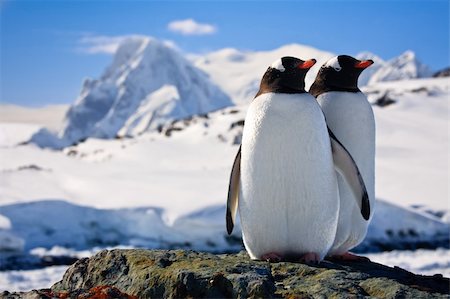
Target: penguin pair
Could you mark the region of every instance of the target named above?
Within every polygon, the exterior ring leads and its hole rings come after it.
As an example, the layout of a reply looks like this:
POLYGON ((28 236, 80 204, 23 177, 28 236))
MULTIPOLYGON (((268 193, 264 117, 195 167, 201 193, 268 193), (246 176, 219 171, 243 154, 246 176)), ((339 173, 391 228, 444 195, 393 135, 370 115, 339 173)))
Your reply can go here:
POLYGON ((247 251, 252 259, 275 261, 286 260, 295 260, 307 262, 319 262, 327 255, 348 256, 347 251, 358 244, 365 237, 373 199, 373 163, 364 160, 375 150, 370 151, 371 141, 365 147, 359 143, 366 143, 367 133, 374 135, 371 125, 361 124, 357 114, 363 110, 367 113, 367 107, 362 107, 358 101, 365 98, 358 88, 356 82, 360 73, 372 61, 360 61, 348 56, 338 56, 324 64, 308 94, 305 90, 304 79, 309 69, 317 62, 313 59, 305 61, 292 57, 284 57, 274 62, 263 75, 259 90, 249 107, 245 121, 242 142, 233 164, 228 193, 226 221, 228 234, 232 232, 238 207, 240 215, 243 240, 247 251), (371 182, 367 192, 365 181, 371 182), (345 142, 337 140, 340 134, 345 142), (353 140, 359 136, 365 140, 353 140), (352 150, 357 158, 355 163, 352 150), (366 131, 360 127, 369 127, 366 131))

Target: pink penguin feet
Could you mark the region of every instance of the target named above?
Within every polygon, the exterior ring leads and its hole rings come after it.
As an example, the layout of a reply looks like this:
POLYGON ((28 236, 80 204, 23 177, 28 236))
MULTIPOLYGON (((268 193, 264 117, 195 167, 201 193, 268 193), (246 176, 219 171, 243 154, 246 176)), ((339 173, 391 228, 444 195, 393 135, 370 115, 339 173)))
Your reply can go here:
POLYGON ((310 252, 301 256, 299 260, 301 262, 309 264, 318 264, 320 261, 320 256, 316 253, 310 252))
POLYGON ((370 261, 370 259, 366 257, 362 256, 359 256, 349 252, 345 252, 345 253, 338 255, 334 255, 330 256, 330 259, 334 260, 347 261, 370 261))
POLYGON ((261 260, 267 261, 272 263, 275 262, 280 262, 282 260, 282 256, 280 254, 273 252, 269 252, 271 253, 267 253, 261 256, 261 260))
MULTIPOLYGON (((310 252, 300 256, 298 259, 294 259, 296 260, 303 263, 312 264, 318 264, 320 261, 320 256, 316 253, 310 252)), ((275 252, 270 252, 261 256, 261 260, 267 261, 273 263, 275 262, 279 262, 283 260, 283 256, 275 252)), ((288 256, 287 258, 289 260, 290 260, 288 256)))

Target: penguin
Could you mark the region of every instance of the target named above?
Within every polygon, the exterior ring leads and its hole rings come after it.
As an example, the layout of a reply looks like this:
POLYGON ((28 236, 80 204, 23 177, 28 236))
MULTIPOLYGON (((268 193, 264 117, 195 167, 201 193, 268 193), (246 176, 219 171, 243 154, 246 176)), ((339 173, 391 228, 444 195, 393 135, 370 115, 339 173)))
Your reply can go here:
MULTIPOLYGON (((358 87, 357 81, 363 70, 373 64, 373 60, 359 60, 347 55, 340 55, 330 59, 320 69, 309 91, 317 100, 325 116, 328 126, 351 154, 360 170, 368 191, 370 210, 374 211, 375 197, 375 192, 374 188, 375 178, 374 164, 375 160, 375 122, 372 108, 366 97, 358 87)), ((366 235, 371 218, 367 222, 359 216, 358 207, 352 197, 352 190, 341 175, 338 175, 338 180, 340 204, 338 225, 334 242, 328 256, 341 259, 352 260, 364 259, 348 252, 362 242, 366 235)))
POLYGON ((305 91, 304 78, 309 69, 315 64, 316 60, 312 59, 306 61, 293 57, 282 57, 271 64, 261 79, 259 91, 249 106, 245 120, 242 141, 232 167, 228 192, 226 219, 227 230, 230 235, 234 226, 237 210, 239 210, 244 245, 251 259, 264 260, 275 262, 283 260, 292 260, 317 263, 323 259, 333 244, 336 231, 339 211, 339 199, 335 168, 341 172, 352 187, 363 218, 368 218, 370 213, 367 209, 367 194, 363 180, 355 163, 347 151, 327 127, 324 116, 318 104, 310 94, 305 91))

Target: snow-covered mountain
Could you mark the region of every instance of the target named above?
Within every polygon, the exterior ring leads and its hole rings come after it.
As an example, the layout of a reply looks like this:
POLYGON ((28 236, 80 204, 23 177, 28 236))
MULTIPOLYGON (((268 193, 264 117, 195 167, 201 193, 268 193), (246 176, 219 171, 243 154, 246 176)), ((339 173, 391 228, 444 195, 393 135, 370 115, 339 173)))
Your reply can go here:
MULTIPOLYGON (((186 58, 180 52, 162 42, 149 37, 133 36, 123 41, 116 53, 112 63, 100 78, 93 80, 89 79, 85 80, 80 95, 67 113, 64 127, 57 136, 43 128, 31 138, 31 142, 43 147, 63 148, 90 137, 109 139, 124 136, 136 136, 146 131, 157 130, 173 121, 219 109, 234 104, 249 103, 257 92, 261 78, 270 63, 283 56, 294 56, 306 59, 315 58, 318 62, 306 75, 306 89, 312 84, 321 65, 336 54, 297 44, 291 44, 269 51, 244 51, 228 48, 206 54, 202 56, 190 55, 186 58)), ((387 62, 370 52, 363 52, 356 56, 361 59, 373 59, 375 64, 363 72, 360 79, 360 86, 371 85, 377 82, 426 77, 432 75, 428 67, 419 62, 412 51, 407 51, 401 55, 387 62)))
POLYGON ((284 56, 294 56, 305 60, 314 58, 318 61, 308 73, 305 80, 307 89, 312 84, 321 65, 336 54, 317 49, 308 46, 296 44, 291 44, 269 51, 242 51, 232 48, 228 48, 206 54, 202 56, 194 56, 190 57, 196 66, 209 74, 213 81, 221 87, 232 98, 233 102, 237 104, 250 102, 258 91, 261 78, 268 67, 274 60, 284 56))
POLYGON ((369 85, 373 84, 377 82, 403 80, 408 79, 423 78, 430 77, 432 73, 428 66, 425 65, 420 62, 413 51, 408 50, 399 56, 392 59, 386 62, 378 61, 380 66, 370 77, 368 81, 369 85))
POLYGON ((160 125, 172 120, 183 118, 196 114, 206 113, 232 104, 228 96, 210 80, 207 75, 195 67, 176 50, 157 40, 147 37, 130 37, 121 44, 116 53, 113 62, 99 79, 85 81, 79 97, 67 113, 65 126, 59 135, 60 140, 52 140, 51 134, 46 131, 42 131, 33 137, 32 141, 42 146, 64 147, 89 137, 106 138, 113 138, 117 136, 134 136, 150 129, 155 129, 160 125))
MULTIPOLYGON (((213 81, 229 94, 235 104, 248 103, 258 91, 260 80, 265 71, 272 61, 283 56, 293 56, 305 59, 315 58, 318 62, 308 73, 305 80, 305 84, 307 91, 314 80, 322 64, 332 57, 338 54, 317 49, 308 46, 296 44, 292 44, 268 51, 241 51, 232 48, 228 48, 206 54, 202 56, 189 56, 195 65, 209 74, 213 81)), ((399 56, 387 61, 372 53, 368 52, 362 52, 355 56, 359 59, 372 59, 375 63, 369 68, 363 72, 359 80, 359 85, 362 86, 382 81, 391 81, 417 78, 430 77, 431 73, 427 66, 418 61, 413 51, 407 51, 399 56)))

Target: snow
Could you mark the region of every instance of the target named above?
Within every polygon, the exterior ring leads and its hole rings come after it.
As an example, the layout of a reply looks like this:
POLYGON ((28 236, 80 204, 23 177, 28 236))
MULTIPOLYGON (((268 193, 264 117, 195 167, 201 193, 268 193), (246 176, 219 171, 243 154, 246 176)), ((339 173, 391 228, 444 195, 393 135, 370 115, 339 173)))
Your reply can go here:
POLYGON ((413 51, 409 50, 399 56, 392 59, 382 64, 373 74, 368 81, 369 85, 376 83, 376 82, 387 81, 403 80, 407 79, 420 78, 430 77, 432 74, 431 70, 425 65, 420 62, 413 51))
POLYGON ((21 123, 1 123, 0 130, 0 147, 13 146, 26 141, 30 138, 30 136, 40 130, 42 126, 41 125, 21 123))
POLYGON ((407 248, 411 244, 429 242, 427 243, 439 242, 441 245, 444 241, 448 243, 448 239, 450 232, 450 225, 436 217, 426 213, 407 207, 403 207, 396 204, 377 199, 374 214, 372 221, 368 228, 367 236, 359 247, 357 247, 358 251, 374 251, 387 248, 407 248), (376 248, 378 244, 383 244, 383 248, 376 248))
POLYGON ((109 209, 98 209, 71 204, 64 201, 49 200, 36 202, 1 206, 0 213, 12 221, 12 233, 27 241, 24 249, 28 251, 38 247, 49 248, 56 246, 62 246, 79 250, 85 250, 97 246, 103 247, 121 244, 133 246, 143 246, 149 248, 171 248, 178 244, 189 242, 191 247, 198 249, 208 249, 208 244, 215 243, 217 250, 232 248, 226 244, 223 222, 224 206, 212 207, 207 206, 203 209, 213 216, 205 219, 197 213, 185 215, 174 221, 168 222, 163 209, 147 207, 137 208, 109 209), (196 230, 199 225, 206 233, 196 230))
POLYGON ((404 206, 423 204, 438 210, 450 210, 449 201, 449 160, 450 154, 448 128, 450 82, 447 77, 439 79, 420 79, 397 82, 384 82, 363 90, 370 92, 376 89, 378 93, 369 95, 369 98, 388 92, 397 103, 383 108, 375 106, 374 110, 377 128, 376 151, 376 193, 378 197, 393 200, 404 206))
POLYGON ((5 229, 3 230, 10 229, 11 227, 11 223, 9 219, 1 215, 0 216, 0 229, 5 229))
POLYGON ((47 137, 52 138, 47 142, 52 142, 55 138, 49 130, 57 130, 62 127, 64 115, 67 111, 69 105, 53 105, 37 108, 24 107, 8 104, 0 104, 0 147, 14 146, 28 141, 32 135, 39 132, 47 137))
POLYGON ((21 238, 20 238, 6 230, 0 230, 0 254, 4 253, 21 252, 24 250, 25 240, 21 238))
POLYGON ((5 252, 20 252, 23 250, 25 242, 23 239, 19 238, 8 231, 12 229, 12 227, 10 219, 2 215, 0 215, 0 253, 5 252))
MULTIPOLYGON (((38 148, 32 145, 13 147, 14 143, 0 149, 1 178, 0 183, 0 201, 2 205, 20 202, 38 201, 44 199, 63 199, 72 203, 100 208, 113 208, 154 206, 164 208, 172 220, 183 214, 187 214, 207 205, 224 204, 231 162, 237 149, 230 145, 238 135, 239 125, 230 130, 233 123, 244 119, 247 106, 238 106, 208 114, 208 118, 196 117, 186 128, 182 121, 173 125, 182 129, 173 133, 170 138, 156 132, 144 134, 132 139, 127 138, 114 140, 89 139, 85 142, 58 152, 38 148), (41 170, 24 167, 37 165, 41 170)), ((365 89, 371 100, 389 90, 398 103, 382 108, 374 106, 377 129, 376 196, 406 206, 425 204, 434 210, 448 210, 448 105, 449 81, 445 78, 378 83, 365 89), (412 92, 423 88, 427 90, 412 92)), ((15 131, 19 132, 23 128, 18 126, 15 131)))
POLYGON ((390 266, 397 266, 417 274, 428 275, 441 274, 446 277, 450 277, 450 250, 448 249, 439 248, 435 250, 429 250, 421 249, 413 251, 400 251, 394 250, 394 251, 371 254, 365 254, 371 261, 390 266))
POLYGON ((0 149, 0 166, 11 171, 1 173, 0 188, 0 203, 4 204, 55 198, 64 199, 75 204, 105 208, 137 207, 148 206, 167 207, 166 212, 169 219, 194 211, 206 205, 222 204, 226 195, 229 163, 235 153, 236 149, 223 143, 217 135, 233 134, 228 129, 233 120, 244 118, 243 112, 223 115, 221 110, 211 121, 201 118, 196 119, 196 124, 191 126, 169 138, 158 133, 147 134, 134 139, 111 140, 91 139, 84 143, 61 152, 40 149, 34 146, 23 146, 12 149, 0 149), (19 168, 27 165, 36 165, 44 170, 25 169, 18 172, 19 168))
POLYGON ((239 104, 249 103, 254 97, 258 91, 261 78, 271 63, 285 56, 290 56, 297 57, 303 60, 314 58, 318 61, 308 72, 306 78, 306 87, 308 88, 312 84, 319 69, 322 64, 335 55, 329 52, 319 50, 308 46, 295 44, 291 44, 269 51, 243 51, 229 48, 209 53, 200 57, 192 57, 194 65, 206 72, 215 83, 224 91, 229 95, 234 103, 239 104))
MULTIPOLYGON (((273 67, 283 70, 280 56, 296 56, 305 60, 315 58, 318 62, 308 73, 305 80, 307 89, 312 83, 321 65, 335 55, 331 53, 302 45, 290 44, 271 51, 251 51, 245 52, 234 49, 225 49, 199 56, 191 57, 192 64, 182 54, 162 41, 143 36, 132 36, 122 41, 111 64, 98 80, 86 79, 79 96, 67 113, 64 126, 58 135, 47 129, 40 130, 30 140, 39 146, 60 149, 90 137, 111 139, 120 136, 135 136, 149 130, 154 130, 168 121, 205 113, 228 106, 232 103, 247 103, 257 92, 260 79, 270 62, 274 61, 273 67), (172 86, 170 95, 163 91, 166 86, 172 86)), ((412 51, 408 51, 387 62, 368 52, 358 54, 359 57, 373 57, 376 65, 364 72, 360 80, 361 85, 377 83, 375 82, 427 77, 432 74, 427 67, 419 62, 412 51)), ((337 59, 327 63, 339 70, 337 59)))
POLYGON ((144 132, 149 129, 156 129, 158 125, 162 125, 170 120, 175 119, 185 111, 179 111, 180 110, 177 106, 180 100, 180 96, 176 87, 172 85, 164 85, 159 89, 147 96, 141 103, 136 111, 127 121, 122 129, 118 133, 119 136, 136 136, 144 132), (156 118, 156 122, 152 120, 156 118))
POLYGON ((67 270, 68 266, 54 266, 36 270, 24 270, 14 271, 0 272, 0 292, 5 290, 10 291, 29 291, 34 289, 49 288, 56 282, 62 279, 64 272, 67 270))
POLYGON ((42 107, 37 108, 29 107, 24 107, 16 105, 8 104, 0 104, 0 121, 2 124, 9 123, 12 125, 30 125, 30 127, 37 125, 44 126, 52 130, 56 130, 62 128, 62 123, 64 116, 68 109, 68 105, 50 105, 42 107))
POLYGON ((360 75, 358 81, 358 86, 364 86, 368 85, 369 81, 374 74, 384 65, 386 64, 386 61, 371 52, 366 51, 358 54, 354 57, 360 60, 373 60, 374 62, 371 66, 365 69, 360 75))
MULTIPOLYGON (((274 61, 284 56, 292 56, 300 58, 304 60, 314 58, 318 61, 308 72, 305 79, 305 84, 307 91, 314 81, 317 74, 321 66, 337 54, 325 51, 304 45, 294 44, 289 44, 273 50, 265 51, 243 51, 236 49, 228 48, 209 53, 203 56, 193 55, 188 56, 194 65, 206 72, 217 85, 231 97, 232 101, 236 104, 242 104, 249 103, 258 91, 260 80, 267 68, 274 61)), ((410 79, 430 76, 428 68, 420 62, 412 51, 408 51, 392 59, 387 62, 376 55, 369 52, 362 52, 355 56, 359 59, 372 59, 375 63, 361 74, 359 81, 360 86, 363 86, 381 81, 410 79)))
POLYGON ((98 80, 85 80, 82 90, 75 104, 71 106, 66 116, 65 126, 58 136, 60 140, 52 138, 49 132, 41 131, 32 138, 32 142, 42 147, 63 148, 88 137, 107 138, 115 138, 119 132, 123 135, 132 136, 140 133, 147 128, 152 129, 165 122, 190 116, 195 114, 206 113, 232 104, 228 96, 224 93, 201 71, 195 67, 178 52, 165 44, 152 38, 135 36, 123 41, 119 47, 112 63, 98 80), (167 93, 166 86, 171 86, 170 97, 167 93), (177 96, 173 97, 174 92, 177 96))

